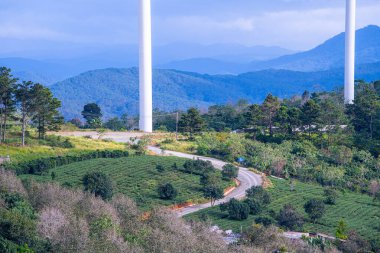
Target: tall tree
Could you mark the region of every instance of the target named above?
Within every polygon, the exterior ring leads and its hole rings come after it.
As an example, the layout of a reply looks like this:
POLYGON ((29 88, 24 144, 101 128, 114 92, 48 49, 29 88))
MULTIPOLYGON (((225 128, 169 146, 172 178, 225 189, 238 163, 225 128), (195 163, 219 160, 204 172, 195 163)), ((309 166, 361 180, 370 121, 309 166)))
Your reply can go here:
POLYGON ((82 112, 82 116, 84 117, 86 121, 88 126, 94 128, 100 127, 101 123, 101 119, 102 115, 101 108, 95 103, 90 103, 85 105, 82 112))
POLYGON ((17 102, 19 105, 20 110, 21 114, 22 132, 22 146, 26 145, 25 144, 25 133, 28 121, 30 120, 32 116, 36 109, 35 103, 36 103, 35 99, 34 99, 32 90, 33 90, 34 83, 30 81, 25 82, 26 81, 23 82, 17 86, 17 89, 15 93, 17 102))
POLYGON ((56 98, 53 97, 53 95, 49 89, 45 87, 40 84, 34 84, 32 91, 32 95, 34 99, 35 113, 33 117, 33 122, 37 125, 38 133, 39 138, 44 138, 47 131, 55 131, 59 130, 61 125, 63 122, 63 118, 57 109, 61 107, 61 102, 56 98))
POLYGON ((280 107, 280 104, 279 99, 271 94, 269 94, 264 101, 264 102, 261 108, 262 108, 264 121, 269 129, 269 132, 272 137, 273 133, 274 119, 277 114, 280 107))
POLYGON ((6 129, 7 123, 9 118, 16 109, 15 105, 14 92, 16 88, 17 83, 17 79, 12 76, 11 70, 5 67, 1 67, 0 70, 0 141, 6 141, 6 129))
POLYGON ((182 115, 181 119, 179 122, 179 127, 182 132, 188 133, 190 134, 190 138, 192 139, 194 134, 199 132, 203 129, 204 125, 204 121, 201 116, 199 111, 195 108, 190 108, 187 112, 187 113, 182 115))
POLYGON ((320 106, 313 100, 311 100, 313 99, 309 100, 302 106, 301 111, 302 111, 301 116, 301 120, 304 128, 306 126, 310 137, 311 135, 312 130, 316 129, 321 112, 320 106))
POLYGON ((254 132, 254 139, 256 139, 257 134, 261 129, 261 127, 263 123, 263 113, 259 105, 255 104, 249 106, 244 114, 245 122, 246 127, 252 129, 254 132))

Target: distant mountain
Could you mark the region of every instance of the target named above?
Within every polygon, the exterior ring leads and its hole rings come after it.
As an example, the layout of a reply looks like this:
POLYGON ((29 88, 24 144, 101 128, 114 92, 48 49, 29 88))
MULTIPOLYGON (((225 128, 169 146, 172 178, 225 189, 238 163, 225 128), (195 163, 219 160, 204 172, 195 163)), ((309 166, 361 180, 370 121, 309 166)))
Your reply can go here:
MULTIPOLYGON (((261 62, 255 62, 251 63, 249 69, 252 70, 260 70, 272 68, 273 69, 281 69, 301 71, 314 71, 327 70, 333 68, 344 67, 345 36, 345 33, 342 33, 328 40, 320 46, 308 51, 280 57, 272 60, 261 62)), ((380 61, 380 27, 372 25, 356 31, 356 62, 358 65, 368 63, 372 63, 380 61)))
MULTIPOLYGON (((233 102, 243 98, 253 102, 261 102, 269 92, 282 98, 290 97, 301 93, 305 90, 330 90, 336 87, 341 87, 344 80, 343 69, 334 69, 329 71, 309 72, 301 72, 285 70, 267 70, 247 73, 239 75, 211 75, 171 70, 154 70, 153 91, 154 107, 167 111, 178 109, 185 109, 191 106, 205 109, 212 104, 219 104, 233 102)), ((92 102, 98 103, 102 108, 106 118, 125 113, 138 114, 138 68, 122 69, 112 68, 90 71, 50 86, 53 92, 62 102, 62 112, 67 119, 79 117, 84 104, 92 102)), ((380 79, 380 62, 358 66, 356 78, 371 81, 380 79)))
MULTIPOLYGON (((268 60, 265 57, 259 58, 249 54, 240 54, 242 61, 238 61, 230 57, 210 57, 204 58, 196 57, 192 57, 188 59, 170 62, 159 66, 160 68, 173 69, 202 73, 215 74, 237 74, 252 71, 271 69, 279 69, 299 71, 320 71, 335 68, 339 68, 344 66, 345 37, 345 33, 341 33, 313 49, 305 52, 297 53, 287 53, 277 48, 268 49, 262 48, 263 54, 271 51, 279 53, 283 53, 282 56, 268 60), (248 56, 252 59, 250 63, 245 62, 248 56)), ((358 65, 368 63, 372 63, 380 61, 380 27, 371 25, 357 31, 356 59, 358 65)), ((260 51, 260 47, 255 49, 260 51)))
MULTIPOLYGON (((32 58, 18 57, 8 57, 0 58, 0 66, 6 66, 10 68, 14 71, 15 76, 23 80, 32 80, 48 85, 60 81, 89 70, 108 68, 126 68, 138 66, 138 45, 118 45, 107 48, 90 45, 87 49, 76 45, 59 44, 63 47, 58 52, 54 51, 54 44, 45 49, 32 47, 33 51, 28 53, 27 49, 27 45, 18 46, 25 51, 13 53, 10 55, 31 55, 44 60, 36 60, 32 58), (73 52, 69 52, 71 47, 73 52)), ((197 72, 206 73, 237 73, 244 72, 241 67, 242 63, 246 64, 255 60, 266 60, 275 58, 284 55, 294 53, 294 51, 289 50, 278 47, 273 47, 257 46, 249 47, 237 44, 225 44, 203 45, 191 43, 174 43, 169 45, 155 46, 153 49, 153 60, 155 68, 169 68, 170 63, 175 68, 175 63, 185 59, 196 58, 200 60, 193 60, 192 65, 199 66, 203 66, 195 69, 184 69, 197 72), (210 61, 203 61, 203 59, 210 59, 210 61)))

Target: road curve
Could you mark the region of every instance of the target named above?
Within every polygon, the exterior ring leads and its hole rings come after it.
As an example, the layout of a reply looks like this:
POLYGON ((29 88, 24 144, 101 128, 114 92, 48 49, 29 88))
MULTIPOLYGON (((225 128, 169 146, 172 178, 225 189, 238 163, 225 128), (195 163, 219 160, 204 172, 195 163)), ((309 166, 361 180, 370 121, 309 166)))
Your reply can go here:
MULTIPOLYGON (((217 205, 227 202, 232 198, 241 199, 245 197, 246 190, 253 186, 257 186, 262 185, 262 177, 259 175, 254 173, 243 167, 239 167, 239 173, 237 178, 241 184, 235 189, 230 193, 222 199, 217 201, 216 204, 217 205)), ((148 149, 152 152, 159 155, 170 155, 190 159, 198 159, 208 161, 212 163, 214 167, 221 170, 223 166, 227 163, 217 159, 178 152, 173 151, 163 150, 157 147, 149 146, 148 145, 148 149)), ((196 212, 203 209, 211 207, 211 203, 204 203, 206 204, 201 204, 183 208, 178 211, 178 216, 184 216, 188 214, 196 212)))

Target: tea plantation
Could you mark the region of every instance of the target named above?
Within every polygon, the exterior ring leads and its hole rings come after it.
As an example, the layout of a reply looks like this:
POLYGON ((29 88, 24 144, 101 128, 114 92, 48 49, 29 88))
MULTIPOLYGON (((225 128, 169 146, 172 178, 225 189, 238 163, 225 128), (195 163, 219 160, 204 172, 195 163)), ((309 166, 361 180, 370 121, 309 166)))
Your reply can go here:
MULTIPOLYGON (((82 187, 82 178, 87 172, 100 171, 104 172, 111 177, 115 185, 116 192, 122 193, 136 200, 137 204, 143 209, 148 209, 154 206, 161 205, 170 205, 189 201, 196 202, 200 202, 205 201, 203 197, 202 187, 200 184, 200 176, 189 174, 173 169, 172 166, 175 162, 179 166, 183 165, 186 159, 171 157, 143 156, 130 156, 132 157, 107 159, 97 159, 74 163, 52 169, 42 175, 22 175, 21 178, 32 178, 40 182, 47 182, 52 181, 52 171, 55 175, 54 180, 62 184, 74 187, 82 187), (164 200, 160 199, 157 193, 157 186, 166 183, 171 183, 178 191, 178 196, 173 200, 164 200), (156 166, 161 164, 164 168, 163 172, 157 171, 156 166)), ((227 188, 230 182, 222 181, 223 187, 227 188)))
MULTIPOLYGON (((374 202, 370 196, 358 193, 348 192, 340 192, 335 205, 326 205, 326 213, 321 219, 314 224, 309 221, 303 207, 306 202, 312 198, 324 198, 323 193, 323 189, 320 185, 296 182, 292 192, 289 182, 285 180, 271 179, 273 183, 273 188, 269 189, 272 201, 265 209, 263 213, 268 213, 269 210, 274 210, 277 214, 284 204, 292 204, 305 218, 304 230, 308 232, 316 232, 325 233, 334 236, 338 222, 342 218, 347 224, 349 230, 355 230, 367 239, 372 239, 380 237, 380 202, 374 202)), ((261 216, 264 214, 255 215, 250 215, 247 220, 239 221, 229 219, 226 213, 221 212, 219 207, 213 207, 190 215, 185 218, 198 220, 201 217, 207 217, 215 224, 225 229, 232 229, 238 232, 242 229, 252 225, 257 217, 261 216)))

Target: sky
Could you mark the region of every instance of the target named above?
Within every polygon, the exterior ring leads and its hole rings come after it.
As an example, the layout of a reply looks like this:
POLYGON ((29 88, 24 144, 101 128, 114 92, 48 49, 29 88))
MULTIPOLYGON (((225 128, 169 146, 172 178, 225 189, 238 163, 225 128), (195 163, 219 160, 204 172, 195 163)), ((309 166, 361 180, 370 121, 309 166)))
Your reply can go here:
MULTIPOLYGON (((344 30, 345 0, 152 0, 153 36, 153 44, 156 46, 179 42, 204 44, 227 43, 236 43, 249 46, 259 45, 272 46, 279 46, 294 50, 303 50, 310 49, 344 30)), ((136 44, 138 40, 138 0, 0 0, 0 39, 1 43, 0 54, 16 52, 22 50, 47 48, 58 50, 66 46, 77 47, 105 46, 109 47, 130 44, 136 44)), ((358 0, 357 29, 370 24, 380 25, 380 19, 377 15, 380 11, 380 0, 358 0)))

